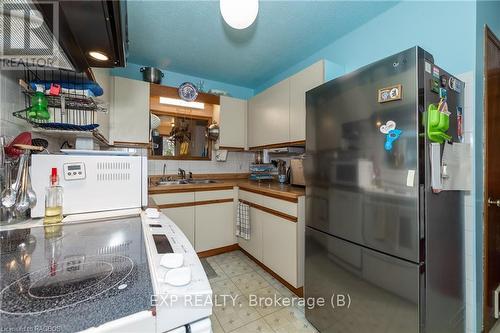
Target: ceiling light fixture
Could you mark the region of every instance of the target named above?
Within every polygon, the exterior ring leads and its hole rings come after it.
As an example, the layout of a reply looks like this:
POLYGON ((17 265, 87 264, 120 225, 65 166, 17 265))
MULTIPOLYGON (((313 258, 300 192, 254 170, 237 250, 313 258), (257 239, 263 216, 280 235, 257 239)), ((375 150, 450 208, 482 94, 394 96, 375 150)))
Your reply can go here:
POLYGON ((220 11, 222 16, 227 24, 233 28, 238 29, 244 29, 250 26, 255 20, 257 16, 259 8, 259 4, 258 0, 220 0, 220 11))
POLYGON ((160 104, 165 104, 177 106, 192 108, 199 109, 204 109, 204 103, 196 102, 189 102, 182 100, 173 98, 165 97, 160 97, 159 100, 160 104))
POLYGON ((97 60, 102 61, 107 61, 109 59, 108 56, 101 52, 97 51, 90 51, 89 54, 91 57, 97 60))

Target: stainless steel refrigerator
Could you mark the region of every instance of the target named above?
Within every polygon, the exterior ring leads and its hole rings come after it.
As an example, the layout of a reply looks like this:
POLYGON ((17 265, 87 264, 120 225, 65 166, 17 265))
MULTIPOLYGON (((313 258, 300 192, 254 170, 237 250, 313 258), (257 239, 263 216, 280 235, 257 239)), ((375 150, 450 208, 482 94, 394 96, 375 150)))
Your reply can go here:
POLYGON ((458 142, 462 141, 464 83, 434 64, 432 55, 417 46, 386 58, 324 84, 307 92, 306 153, 304 164, 306 182, 305 297, 325 298, 326 305, 306 309, 306 318, 321 332, 352 333, 443 333, 464 331, 463 191, 447 191, 434 193, 431 183, 430 139, 427 134, 424 113, 432 103, 435 107, 445 99, 449 114, 449 129, 441 132, 450 136, 449 141, 458 142))

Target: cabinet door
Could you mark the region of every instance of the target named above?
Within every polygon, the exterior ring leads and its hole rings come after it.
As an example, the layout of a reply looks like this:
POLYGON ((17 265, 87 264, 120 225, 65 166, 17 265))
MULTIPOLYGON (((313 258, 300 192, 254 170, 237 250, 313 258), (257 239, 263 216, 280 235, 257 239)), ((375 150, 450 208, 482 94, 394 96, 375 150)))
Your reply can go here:
POLYGON ((305 93, 309 90, 323 83, 324 81, 324 61, 320 61, 294 75, 290 79, 290 141, 300 141, 305 140, 306 105, 305 104, 305 93))
POLYGON ((262 262, 262 239, 263 235, 262 224, 264 216, 263 217, 264 212, 250 206, 250 218, 251 230, 250 239, 248 240, 238 237, 238 245, 258 260, 262 262))
POLYGON ((195 241, 195 206, 188 206, 186 207, 181 207, 161 209, 162 212, 168 217, 178 226, 188 239, 194 247, 195 241))
POLYGON ((225 203, 207 204, 199 205, 195 206, 195 250, 199 252, 235 244, 234 221, 234 209, 233 202, 223 202, 225 203))
POLYGON ((289 78, 276 84, 252 98, 249 102, 249 146, 251 147, 289 142, 289 125, 290 83, 289 78))
POLYGON ((295 287, 298 287, 298 268, 297 245, 297 223, 293 222, 271 214, 263 212, 262 224, 263 232, 262 249, 263 247, 263 263, 285 280, 295 287))
POLYGON ((146 82, 118 77, 113 77, 114 92, 112 102, 111 114, 110 135, 111 142, 140 143, 149 143, 150 113, 149 107, 150 91, 150 84, 146 82))
POLYGON ((220 130, 219 145, 220 147, 241 148, 246 148, 247 124, 247 101, 229 97, 221 96, 220 101, 220 116, 219 114, 220 130))

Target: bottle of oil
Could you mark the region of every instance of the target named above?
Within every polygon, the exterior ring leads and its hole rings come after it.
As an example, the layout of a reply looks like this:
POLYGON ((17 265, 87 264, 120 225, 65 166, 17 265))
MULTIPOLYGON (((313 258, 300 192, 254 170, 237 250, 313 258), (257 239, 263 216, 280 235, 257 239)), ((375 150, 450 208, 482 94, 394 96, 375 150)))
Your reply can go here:
POLYGON ((52 168, 50 179, 50 186, 46 189, 45 212, 44 224, 54 224, 61 223, 63 218, 62 212, 63 200, 63 188, 59 184, 59 178, 57 172, 57 168, 52 168))

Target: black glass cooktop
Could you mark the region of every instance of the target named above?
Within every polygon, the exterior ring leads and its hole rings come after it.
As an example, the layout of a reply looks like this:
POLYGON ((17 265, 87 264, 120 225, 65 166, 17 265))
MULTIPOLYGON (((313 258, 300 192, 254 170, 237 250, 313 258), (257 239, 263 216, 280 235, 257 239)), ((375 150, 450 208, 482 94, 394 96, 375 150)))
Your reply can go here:
POLYGON ((124 219, 14 230, 0 231, 0 331, 29 331, 40 330, 62 332, 79 331, 138 312, 151 309, 150 300, 153 293, 144 244, 140 217, 124 219))

